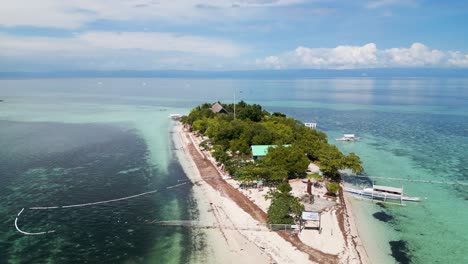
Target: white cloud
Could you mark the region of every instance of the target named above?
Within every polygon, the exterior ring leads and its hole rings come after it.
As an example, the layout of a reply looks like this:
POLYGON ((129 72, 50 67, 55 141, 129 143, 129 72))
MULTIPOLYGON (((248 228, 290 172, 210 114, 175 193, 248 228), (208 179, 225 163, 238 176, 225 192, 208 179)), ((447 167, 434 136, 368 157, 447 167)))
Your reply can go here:
POLYGON ((394 6, 417 6, 418 2, 418 0, 374 0, 372 1, 371 1, 366 4, 366 8, 372 9, 376 9, 385 7, 394 6))
POLYGON ((248 16, 255 17, 260 7, 272 7, 298 4, 307 0, 213 0, 209 1, 199 0, 165 0, 161 1, 147 0, 42 0, 38 1, 22 0, 3 0, 0 9, 0 25, 8 27, 19 26, 30 26, 74 29, 96 20, 141 21, 167 20, 182 23, 189 23, 194 21, 205 20, 209 21, 248 16))
POLYGON ((11 65, 18 65, 33 68, 37 62, 52 66, 65 65, 70 68, 78 67, 96 69, 104 68, 109 69, 152 69, 158 68, 181 69, 191 69, 210 68, 210 63, 224 61, 232 61, 245 52, 247 48, 225 40, 220 39, 170 33, 140 32, 124 32, 120 33, 91 31, 77 34, 72 38, 16 36, 5 34, 0 34, 0 61, 4 60, 3 69, 0 62, 0 70, 6 70, 11 65), (9 62, 8 66, 5 61, 9 62))
POLYGON ((247 49, 231 42, 219 39, 169 33, 145 32, 105 32, 91 31, 78 34, 71 38, 45 37, 33 37, 15 36, 4 34, 0 34, 0 50, 4 56, 14 56, 29 55, 37 53, 55 53, 66 52, 74 54, 79 54, 83 52, 98 52, 102 50, 136 50, 148 52, 178 52, 194 54, 200 54, 223 57, 236 57, 247 49))
POLYGON ((269 56, 262 60, 258 60, 257 58, 257 64, 262 64, 269 65, 266 67, 270 68, 275 69, 281 69, 285 67, 281 64, 281 63, 279 58, 276 56, 269 56))
POLYGON ((458 51, 450 51, 449 54, 450 59, 449 57, 448 63, 451 65, 462 67, 468 67, 468 54, 464 54, 458 51))
POLYGON ((419 43, 413 43, 410 48, 394 48, 388 49, 383 51, 383 55, 388 55, 388 60, 383 59, 388 62, 391 67, 393 65, 400 66, 416 67, 421 66, 434 66, 439 65, 444 62, 447 54, 439 50, 434 49, 432 50, 423 44, 419 43))
POLYGON ((278 55, 256 60, 256 64, 262 68, 273 68, 271 69, 286 68, 335 69, 377 68, 402 67, 468 67, 468 54, 464 54, 458 51, 442 51, 435 49, 431 49, 423 44, 419 43, 414 43, 408 48, 394 48, 379 50, 373 42, 362 46, 338 46, 334 48, 309 48, 300 46, 294 50, 278 55))

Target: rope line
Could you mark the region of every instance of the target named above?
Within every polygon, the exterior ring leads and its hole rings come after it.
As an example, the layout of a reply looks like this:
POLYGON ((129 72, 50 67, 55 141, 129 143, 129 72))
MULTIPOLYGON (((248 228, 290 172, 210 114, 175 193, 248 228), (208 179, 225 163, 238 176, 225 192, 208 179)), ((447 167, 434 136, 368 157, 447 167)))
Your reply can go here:
POLYGON ((54 233, 56 231, 54 230, 47 231, 41 232, 37 232, 33 233, 24 231, 19 228, 18 225, 18 219, 23 211, 24 211, 24 209, 23 207, 19 213, 18 213, 16 218, 15 219, 15 227, 17 230, 19 232, 25 235, 41 235, 50 233, 54 233))
MULTIPOLYGON (((109 203, 114 202, 131 199, 139 197, 145 195, 155 193, 159 190, 154 190, 150 191, 134 195, 125 197, 102 201, 95 202, 89 203, 78 204, 62 206, 35 207, 33 207, 27 208, 30 210, 41 210, 60 209, 67 208, 84 207, 94 205, 109 203)), ((37 232, 33 233, 24 231, 19 228, 18 223, 18 219, 25 209, 26 208, 22 208, 15 219, 15 222, 14 222, 16 230, 21 233, 25 235, 41 235, 55 232, 55 230, 46 231, 42 232, 37 232)), ((166 189, 170 189, 178 187, 186 184, 190 181, 186 181, 178 184, 166 187, 166 189)))
POLYGON ((182 185, 184 185, 188 183, 186 182, 182 182, 184 183, 180 183, 172 186, 167 187, 167 189, 170 189, 178 187, 182 185))
POLYGON ((108 203, 125 200, 134 198, 152 193, 158 192, 156 191, 158 190, 155 190, 151 191, 135 195, 125 197, 114 199, 96 202, 90 203, 78 204, 62 206, 46 207, 31 207, 27 209, 34 210, 45 210, 52 209, 65 208, 82 207, 100 204, 108 203))

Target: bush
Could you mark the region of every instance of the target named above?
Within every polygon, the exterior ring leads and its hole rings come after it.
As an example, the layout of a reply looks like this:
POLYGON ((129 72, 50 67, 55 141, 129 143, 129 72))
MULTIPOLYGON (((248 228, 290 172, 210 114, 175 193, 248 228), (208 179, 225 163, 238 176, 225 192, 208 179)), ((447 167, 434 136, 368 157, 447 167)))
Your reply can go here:
POLYGON ((294 224, 295 220, 294 219, 298 217, 304 209, 304 206, 300 202, 298 198, 291 195, 290 192, 292 189, 289 183, 283 183, 277 186, 277 190, 271 190, 267 196, 267 199, 271 199, 271 204, 267 211, 268 219, 268 224, 294 224))
POLYGON ((207 144, 209 144, 209 140, 206 140, 202 141, 199 145, 199 147, 203 150, 207 150, 209 149, 209 145, 207 144))
POLYGON ((309 179, 313 179, 320 182, 323 181, 323 178, 320 174, 316 173, 310 173, 312 174, 308 174, 307 177, 309 179))
POLYGON ((284 194, 287 194, 292 191, 292 188, 290 184, 286 182, 285 182, 278 185, 277 190, 284 194))
POLYGON ((327 183, 326 187, 328 192, 336 195, 338 192, 340 187, 338 183, 336 182, 329 182, 331 183, 327 183))

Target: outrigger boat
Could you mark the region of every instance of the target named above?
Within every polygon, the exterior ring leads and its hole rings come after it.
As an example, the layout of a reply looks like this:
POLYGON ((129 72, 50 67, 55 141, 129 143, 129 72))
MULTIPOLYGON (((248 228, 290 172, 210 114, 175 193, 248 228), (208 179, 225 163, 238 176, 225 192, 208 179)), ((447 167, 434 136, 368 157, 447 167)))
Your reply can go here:
POLYGON ((180 120, 182 116, 183 115, 177 114, 170 114, 169 117, 174 120, 180 120))
POLYGON ((418 197, 405 196, 403 192, 403 188, 398 188, 386 186, 377 185, 373 185, 372 188, 357 189, 349 188, 344 188, 345 191, 351 193, 362 196, 362 197, 369 198, 373 200, 377 200, 387 202, 387 200, 400 201, 401 205, 403 201, 418 202, 422 200, 422 198, 418 197))
POLYGON ((357 141, 361 138, 355 136, 354 134, 344 134, 343 137, 335 139, 338 141, 357 141))

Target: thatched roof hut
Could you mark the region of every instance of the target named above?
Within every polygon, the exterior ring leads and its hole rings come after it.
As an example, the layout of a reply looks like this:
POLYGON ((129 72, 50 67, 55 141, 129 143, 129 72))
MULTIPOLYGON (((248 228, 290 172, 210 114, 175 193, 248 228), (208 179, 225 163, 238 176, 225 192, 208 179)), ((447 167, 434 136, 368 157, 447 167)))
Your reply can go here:
POLYGON ((218 103, 216 103, 212 105, 211 109, 213 112, 214 113, 227 113, 227 110, 223 108, 224 107, 220 104, 218 103))

